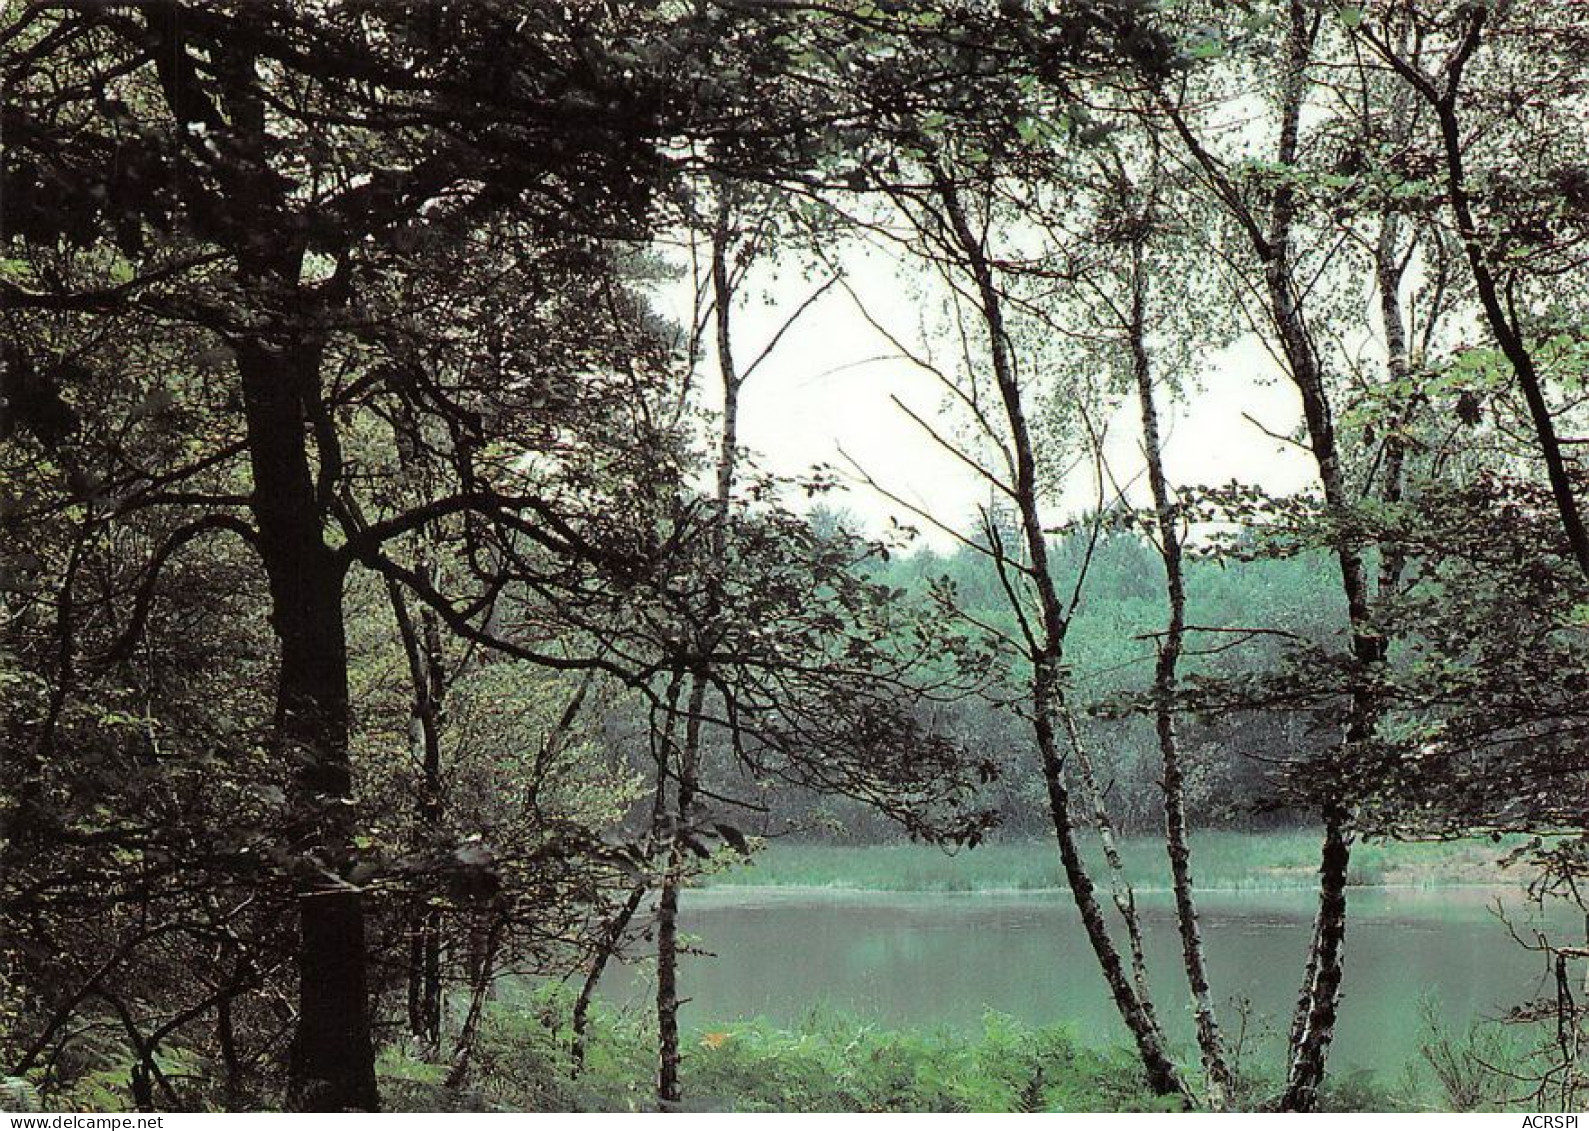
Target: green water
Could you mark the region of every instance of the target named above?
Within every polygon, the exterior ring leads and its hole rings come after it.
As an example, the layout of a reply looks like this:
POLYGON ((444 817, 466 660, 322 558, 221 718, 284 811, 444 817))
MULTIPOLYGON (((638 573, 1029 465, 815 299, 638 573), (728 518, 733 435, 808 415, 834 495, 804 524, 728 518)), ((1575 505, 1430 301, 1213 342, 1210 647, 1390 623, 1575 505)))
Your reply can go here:
MULTIPOLYGON (((707 952, 685 958, 681 978, 685 1024, 724 1026, 757 1016, 788 1025, 824 1007, 891 1025, 971 1025, 990 1008, 1035 1024, 1069 1023, 1086 1042, 1108 1046, 1126 1041, 1067 894, 917 894, 723 888, 686 893, 682 925, 707 952)), ((1445 1025, 1460 1029, 1471 1019, 1494 1016, 1542 991, 1543 959, 1517 946, 1492 910, 1499 900, 1516 925, 1529 923, 1529 907, 1516 890, 1475 888, 1353 890, 1342 1011, 1332 1062, 1338 1071, 1361 1067, 1391 1075, 1418 1057, 1426 1003, 1445 1025)), ((1270 1061, 1278 1054, 1310 940, 1313 900, 1306 892, 1211 892, 1199 897, 1211 976, 1232 1040, 1244 1026, 1247 1056, 1270 1061), (1237 1003, 1246 1002, 1245 1027, 1237 1003)), ((1165 895, 1140 895, 1149 966, 1166 1028, 1189 1052, 1192 1035, 1172 906, 1165 895)), ((614 969, 602 989, 608 1000, 638 1004, 648 998, 653 984, 649 965, 641 962, 614 969)))

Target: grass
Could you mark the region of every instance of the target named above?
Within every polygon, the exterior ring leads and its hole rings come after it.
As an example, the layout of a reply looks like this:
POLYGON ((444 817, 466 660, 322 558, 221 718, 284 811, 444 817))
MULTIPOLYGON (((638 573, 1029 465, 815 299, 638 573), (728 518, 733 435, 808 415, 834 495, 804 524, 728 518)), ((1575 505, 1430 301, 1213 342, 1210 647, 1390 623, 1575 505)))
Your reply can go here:
MULTIPOLYGON (((818 1007, 799 1026, 779 1027, 762 1020, 690 1029, 681 1045, 681 1082, 685 1110, 755 1112, 1114 1112, 1179 1110, 1178 1102, 1153 1096, 1132 1053, 1124 1049, 1090 1049, 1066 1026, 1031 1026, 991 1011, 977 1025, 894 1029, 818 1007)), ((378 1069, 388 1110, 604 1111, 653 1110, 656 1048, 649 1014, 596 1008, 583 1072, 573 1072, 568 990, 545 984, 523 1001, 490 1009, 478 1041, 469 1090, 458 1093, 444 1088, 445 1067, 421 1063, 396 1048, 384 1050, 378 1069)), ((1330 1082, 1324 1095, 1326 1110, 1393 1110, 1409 1106, 1409 1094, 1360 1073, 1330 1082)), ((1238 1081, 1237 1108, 1258 1107, 1276 1092, 1277 1080, 1254 1076, 1238 1081)))
MULTIPOLYGON (((991 1012, 977 1028, 888 1029, 832 1011, 814 1010, 802 1025, 781 1029, 761 1020, 691 1030, 683 1043, 680 1074, 686 1109, 707 1111, 910 1112, 1133 1111, 1164 1109, 1167 1105, 1144 1088, 1139 1067, 1125 1050, 1088 1050, 1064 1027, 1031 1027, 991 1012)), ((464 1107, 475 1110, 597 1111, 654 1109, 655 1044, 650 1016, 597 1008, 584 1070, 576 1076, 569 1056, 568 993, 559 986, 544 986, 526 1003, 491 1010, 478 1042, 471 1091, 461 1096, 440 1086, 446 1071, 388 1048, 380 1060, 381 1089, 392 1111, 464 1107)))
MULTIPOLYGON (((688 1028, 682 1035, 681 1077, 685 1111, 762 1112, 1121 1112, 1178 1110, 1178 1103, 1152 1095, 1133 1054, 1123 1047, 1092 1048, 1067 1025, 1032 1026, 992 1011, 977 1024, 891 1028, 836 1010, 816 1006, 800 1024, 780 1028, 762 1019, 688 1028)), ((554 981, 515 992, 488 1006, 463 1087, 446 1086, 450 1065, 423 1061, 403 1042, 382 1047, 376 1066, 384 1110, 398 1112, 594 1112, 655 1110, 656 1041, 649 1011, 616 1009, 598 1002, 592 1011, 584 1070, 574 1071, 570 1022, 573 993, 554 981)), ((1366 1069, 1329 1077, 1322 1096, 1325 1111, 1508 1110, 1518 1106, 1513 1085, 1542 1063, 1528 1046, 1491 1028, 1443 1035, 1431 1029, 1428 1061, 1437 1080, 1385 1079, 1366 1069)), ((86 1075, 44 1107, 24 1082, 1 1077, 18 1110, 125 1112, 135 1110, 126 1060, 86 1075)), ((1232 1098, 1235 1110, 1261 1110, 1278 1093, 1279 1080, 1272 1065, 1253 1074, 1245 1065, 1232 1098)), ((182 1055, 165 1067, 188 1084, 205 1079, 204 1059, 182 1055)), ((1189 1050, 1180 1050, 1187 1080, 1199 1077, 1189 1050)), ((282 1097, 266 1094, 263 1108, 275 1111, 282 1097)), ((219 1083, 211 1078, 201 1091, 216 1096, 219 1083)))
MULTIPOLYGON (((1038 891, 1064 887, 1058 855, 1051 841, 998 841, 952 855, 930 845, 906 843, 858 846, 773 842, 749 864, 719 872, 706 881, 713 886, 800 887, 908 892, 1038 891)), ((1312 887, 1318 864, 1319 835, 1306 829, 1255 833, 1204 831, 1192 836, 1194 877, 1200 890, 1280 890, 1312 887)), ((1486 839, 1431 843, 1365 842, 1354 846, 1349 882, 1357 886, 1406 885, 1431 887, 1458 884, 1519 884, 1519 870, 1504 870, 1498 861, 1524 838, 1504 838, 1499 844, 1486 839)), ((1156 837, 1125 838, 1120 846, 1128 877, 1140 891, 1167 889, 1169 878, 1162 842, 1156 837)), ((1101 875, 1102 853, 1092 844, 1088 853, 1096 877, 1101 875)))

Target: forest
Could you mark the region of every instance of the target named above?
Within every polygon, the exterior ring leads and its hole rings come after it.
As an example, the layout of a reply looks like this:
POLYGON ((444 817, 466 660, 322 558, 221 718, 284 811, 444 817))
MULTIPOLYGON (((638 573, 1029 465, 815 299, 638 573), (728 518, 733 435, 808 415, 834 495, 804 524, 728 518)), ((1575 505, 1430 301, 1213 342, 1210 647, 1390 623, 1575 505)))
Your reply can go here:
POLYGON ((1574 0, 180 0, 5 4, 0 35, 0 1111, 1150 1111, 1573 1110, 1589 1104, 1589 273, 1589 6, 1574 0))

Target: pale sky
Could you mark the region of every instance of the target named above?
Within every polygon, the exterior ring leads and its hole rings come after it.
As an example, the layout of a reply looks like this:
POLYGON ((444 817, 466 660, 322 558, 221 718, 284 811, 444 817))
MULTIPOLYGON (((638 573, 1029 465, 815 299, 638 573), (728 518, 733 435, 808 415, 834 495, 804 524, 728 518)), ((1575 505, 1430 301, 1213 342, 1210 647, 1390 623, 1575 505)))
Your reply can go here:
MULTIPOLYGON (((881 486, 932 513, 940 522, 965 531, 978 505, 988 501, 988 485, 922 431, 892 400, 895 395, 936 426, 948 421, 943 391, 935 379, 907 360, 862 315, 844 289, 835 286, 810 307, 749 379, 741 398, 740 440, 762 469, 794 476, 825 463, 854 480, 848 489, 825 500, 860 517, 876 533, 894 516, 920 529, 927 544, 947 550, 954 542, 852 476, 843 452, 860 464, 881 486)), ((1182 402, 1171 404, 1161 396, 1160 409, 1167 426, 1166 463, 1173 482, 1186 484, 1259 483, 1276 493, 1304 489, 1315 482, 1309 455, 1269 436, 1242 415, 1249 414, 1275 434, 1292 434, 1301 419, 1298 395, 1257 341, 1250 336, 1213 356, 1208 371, 1182 402)), ((924 348, 923 279, 881 253, 845 255, 846 278, 878 322, 915 352, 924 348)), ((735 348, 741 366, 753 359, 820 281, 791 277, 753 280, 735 314, 735 348)), ((1109 425, 1106 451, 1117 481, 1133 481, 1132 502, 1146 502, 1137 402, 1134 397, 1122 404, 1109 425)), ((1080 468, 1067 483, 1064 511, 1091 507, 1097 496, 1090 467, 1080 468)), ((689 303, 687 286, 673 300, 680 315, 689 303)), ((720 403, 720 385, 704 390, 713 405, 720 403)), ((939 341, 940 354, 953 345, 939 341)))

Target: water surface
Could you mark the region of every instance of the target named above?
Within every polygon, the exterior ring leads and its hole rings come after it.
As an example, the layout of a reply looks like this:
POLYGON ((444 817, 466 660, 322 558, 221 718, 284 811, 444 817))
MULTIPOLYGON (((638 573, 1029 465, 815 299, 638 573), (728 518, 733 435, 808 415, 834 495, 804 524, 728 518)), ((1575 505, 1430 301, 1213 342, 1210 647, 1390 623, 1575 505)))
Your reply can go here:
MULTIPOLYGON (((914 894, 781 889, 711 888, 685 893, 681 926, 712 954, 687 956, 680 975, 685 1025, 721 1025, 759 1016, 784 1025, 801 1022, 815 1007, 838 1010, 889 1025, 975 1025, 990 1008, 1034 1024, 1068 1023, 1087 1042, 1103 1046, 1126 1041, 1068 893, 914 894)), ((1364 1068, 1393 1073, 1417 1057, 1428 1009, 1455 1030, 1476 1018, 1493 1017, 1542 991, 1543 958, 1518 946, 1494 911, 1498 903, 1520 929, 1530 924, 1530 907, 1516 889, 1461 888, 1417 889, 1364 888, 1351 891, 1345 989, 1333 1063, 1337 1070, 1364 1068)), ((1305 961, 1315 903, 1311 892, 1206 892, 1199 897, 1211 978, 1233 1040, 1245 1026, 1249 1054, 1270 1058, 1278 1052, 1305 961)), ((1148 961, 1163 1019, 1173 1038, 1190 1048, 1192 1034, 1172 905, 1167 894, 1139 894, 1148 961)), ((609 1000, 640 1003, 654 985, 648 963, 634 963, 613 970, 602 988, 609 1000)))

